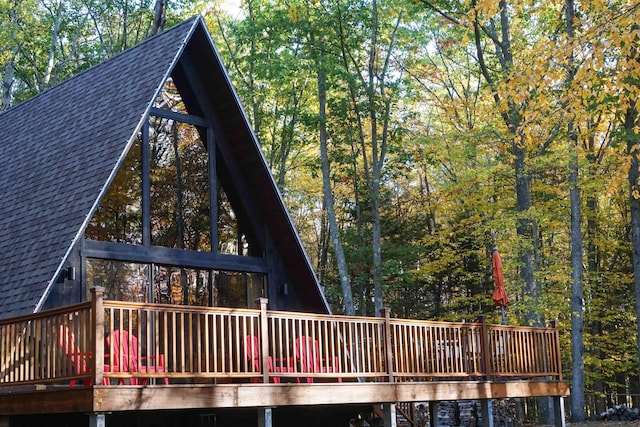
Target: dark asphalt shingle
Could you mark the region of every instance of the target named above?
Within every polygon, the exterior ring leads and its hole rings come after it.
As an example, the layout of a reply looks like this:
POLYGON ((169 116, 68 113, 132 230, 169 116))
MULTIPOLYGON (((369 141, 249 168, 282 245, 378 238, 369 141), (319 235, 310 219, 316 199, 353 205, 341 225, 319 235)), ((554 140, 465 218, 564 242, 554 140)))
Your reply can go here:
POLYGON ((0 175, 0 269, 0 318, 32 312, 40 300, 94 205, 114 168, 177 56, 199 21, 193 18, 48 90, 0 115, 0 157, 3 163, 0 175))

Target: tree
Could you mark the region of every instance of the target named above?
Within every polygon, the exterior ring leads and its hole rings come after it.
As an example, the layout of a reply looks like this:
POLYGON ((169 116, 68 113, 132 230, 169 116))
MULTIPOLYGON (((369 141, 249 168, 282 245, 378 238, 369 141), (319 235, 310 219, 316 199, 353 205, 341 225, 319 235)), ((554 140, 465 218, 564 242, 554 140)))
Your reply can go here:
POLYGON ((627 153, 630 159, 630 165, 628 174, 629 184, 629 198, 631 219, 632 260, 633 266, 637 324, 638 363, 640 372, 640 136, 640 116, 638 112, 640 96, 640 77, 633 70, 640 70, 640 53, 637 46, 640 41, 640 26, 636 22, 630 26, 629 34, 625 35, 621 44, 623 68, 621 97, 623 102, 623 137, 626 141, 627 153))
POLYGON ((362 17, 368 25, 360 28, 357 22, 350 22, 352 15, 346 13, 347 6, 337 2, 336 24, 339 53, 343 72, 352 77, 347 79, 349 95, 351 125, 356 136, 370 210, 372 266, 372 277, 374 292, 374 311, 377 316, 383 307, 382 260, 382 236, 380 218, 380 191, 387 151, 396 131, 393 121, 392 107, 398 95, 397 88, 402 78, 402 65, 403 57, 398 50, 398 33, 404 14, 402 9, 394 9, 392 5, 381 5, 375 0, 370 3, 350 6, 351 12, 356 12, 355 16, 362 17))
MULTIPOLYGON (((586 420, 584 405, 584 355, 583 332, 584 319, 583 298, 583 250, 582 227, 581 195, 578 181, 579 177, 579 159, 578 152, 579 148, 578 135, 574 128, 574 121, 569 119, 567 125, 567 133, 570 145, 569 150, 569 173, 571 220, 571 253, 572 275, 571 310, 572 374, 571 401, 571 417, 574 422, 586 420)), ((566 0, 565 10, 566 34, 569 47, 567 79, 569 87, 575 75, 575 64, 573 50, 573 46, 575 35, 574 23, 575 13, 575 5, 573 0, 566 0)))
POLYGON ((0 112, 4 111, 12 106, 15 98, 15 93, 18 89, 20 82, 16 80, 16 67, 19 67, 20 55, 21 47, 23 43, 29 36, 24 33, 28 30, 31 19, 31 10, 36 7, 32 1, 2 0, 0 4, 0 77, 1 88, 0 112))
POLYGON ((320 40, 316 41, 314 34, 310 33, 311 48, 314 49, 314 57, 316 58, 319 113, 318 121, 319 125, 319 138, 323 188, 324 205, 326 210, 330 236, 333 246, 338 269, 344 304, 344 308, 345 314, 351 316, 355 315, 354 305, 350 280, 339 229, 337 222, 331 186, 330 171, 327 143, 327 124, 326 103, 327 91, 326 72, 324 69, 324 48, 322 40, 323 34, 319 35, 320 40))
POLYGON ((158 33, 163 30, 166 23, 166 16, 167 0, 156 0, 155 2, 152 28, 150 34, 154 35, 158 33))

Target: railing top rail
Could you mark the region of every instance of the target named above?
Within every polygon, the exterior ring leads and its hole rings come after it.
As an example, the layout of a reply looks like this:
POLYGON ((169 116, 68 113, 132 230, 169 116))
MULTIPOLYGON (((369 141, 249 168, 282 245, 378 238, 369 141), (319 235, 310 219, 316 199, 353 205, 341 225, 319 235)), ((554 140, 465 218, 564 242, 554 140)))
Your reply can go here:
POLYGON ((429 325, 447 327, 477 327, 481 326, 481 323, 471 322, 459 322, 441 321, 414 319, 391 318, 390 321, 392 323, 399 324, 414 324, 416 325, 428 323, 429 325))
POLYGON ((0 319, 0 325, 4 325, 13 323, 17 323, 25 321, 30 321, 43 318, 54 316, 60 314, 71 313, 80 310, 89 309, 91 306, 91 302, 85 302, 76 304, 34 313, 27 314, 19 316, 2 319, 0 319))
POLYGON ((323 314, 300 312, 268 310, 267 313, 271 316, 287 318, 296 318, 313 319, 324 320, 322 319, 331 320, 350 321, 361 322, 384 323, 385 319, 381 317, 352 316, 328 314, 323 314))
POLYGON ((253 315, 259 315, 260 309, 233 308, 223 307, 204 307, 198 306, 176 305, 159 304, 149 303, 142 303, 128 302, 105 300, 102 305, 106 308, 129 308, 133 309, 166 310, 171 307, 170 311, 196 313, 211 313, 230 314, 253 315))
POLYGON ((552 326, 527 326, 511 325, 491 324, 487 324, 487 329, 502 330, 525 331, 553 331, 556 329, 552 326))
MULTIPOLYGON (((177 312, 235 314, 257 316, 261 313, 259 309, 216 307, 206 307, 129 302, 104 300, 103 304, 105 308, 124 308, 158 310, 172 310, 177 312)), ((385 318, 381 317, 361 316, 352 316, 271 310, 267 310, 268 315, 272 317, 303 319, 310 319, 355 322, 361 323, 366 322, 381 324, 385 322, 385 318)), ((86 309, 91 306, 91 302, 84 302, 59 308, 4 319, 0 319, 0 325, 33 320, 40 318, 86 309)), ((413 319, 389 318, 392 324, 437 326, 449 328, 479 328, 482 324, 478 322, 455 322, 413 319)), ((555 326, 529 326, 486 324, 487 328, 491 330, 532 331, 555 331, 555 326)))

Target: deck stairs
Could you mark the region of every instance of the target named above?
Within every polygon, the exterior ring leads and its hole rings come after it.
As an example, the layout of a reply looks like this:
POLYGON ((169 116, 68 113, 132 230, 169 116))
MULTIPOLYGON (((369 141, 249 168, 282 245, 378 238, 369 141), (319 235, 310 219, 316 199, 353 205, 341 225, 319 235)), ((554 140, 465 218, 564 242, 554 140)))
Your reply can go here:
MULTIPOLYGON (((420 427, 415 425, 415 421, 413 419, 413 413, 415 412, 415 408, 411 402, 402 403, 398 402, 396 405, 396 417, 397 427, 420 427)), ((383 426, 384 414, 382 405, 373 405, 371 425, 376 426, 383 426)))

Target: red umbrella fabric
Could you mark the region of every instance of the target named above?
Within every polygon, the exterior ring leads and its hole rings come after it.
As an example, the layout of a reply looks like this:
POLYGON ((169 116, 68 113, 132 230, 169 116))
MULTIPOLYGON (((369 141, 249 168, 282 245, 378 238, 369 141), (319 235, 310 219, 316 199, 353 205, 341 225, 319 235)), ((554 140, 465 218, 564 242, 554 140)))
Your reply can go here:
POLYGON ((502 263, 500 255, 497 248, 493 248, 492 259, 493 276, 494 280, 495 287, 492 299, 496 306, 504 307, 509 304, 509 300, 504 287, 504 279, 502 263))

